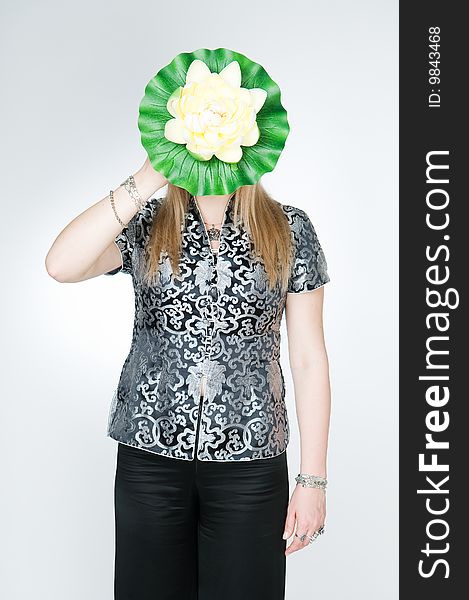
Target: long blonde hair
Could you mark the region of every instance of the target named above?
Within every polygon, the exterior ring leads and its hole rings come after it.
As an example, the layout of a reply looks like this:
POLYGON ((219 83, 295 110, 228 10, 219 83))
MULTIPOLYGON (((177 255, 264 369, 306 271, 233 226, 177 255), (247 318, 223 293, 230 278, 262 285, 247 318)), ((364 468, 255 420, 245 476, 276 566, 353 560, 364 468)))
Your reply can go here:
MULTIPOLYGON (((254 251, 262 260, 270 288, 279 283, 283 292, 287 289, 293 251, 290 227, 281 205, 269 195, 260 182, 253 185, 240 186, 234 193, 233 222, 245 227, 250 236, 254 251)), ((147 248, 146 270, 144 277, 147 282, 152 281, 158 269, 162 250, 167 253, 174 275, 180 275, 179 258, 181 254, 182 232, 185 214, 188 208, 190 194, 184 189, 168 183, 168 191, 158 210, 152 225, 147 248)))

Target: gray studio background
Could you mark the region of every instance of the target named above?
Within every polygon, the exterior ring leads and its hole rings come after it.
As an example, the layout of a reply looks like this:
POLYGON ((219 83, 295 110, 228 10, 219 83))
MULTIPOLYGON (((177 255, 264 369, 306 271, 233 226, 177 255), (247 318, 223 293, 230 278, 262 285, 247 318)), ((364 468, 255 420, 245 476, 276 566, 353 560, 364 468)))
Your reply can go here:
MULTIPOLYGON (((112 599, 114 546, 113 483, 118 443, 105 436, 109 404, 130 344, 133 319, 133 295, 130 276, 103 277, 77 284, 59 284, 47 275, 43 259, 56 236, 74 216, 103 197, 146 159, 137 128, 138 107, 147 81, 179 52, 221 46, 234 49, 262 64, 280 87, 292 130, 275 171, 262 179, 266 187, 279 201, 306 209, 315 226, 327 257, 331 281, 325 288, 325 331, 331 370, 333 409, 330 444, 327 531, 315 544, 287 558, 287 600, 299 600, 312 596, 336 600, 395 600, 398 595, 397 375, 398 221, 397 190, 398 60, 397 1, 263 1, 161 3, 153 1, 8 1, 1 4, 1 93, 2 317, 1 395, 0 596, 6 600, 108 600, 112 599)), ((282 352, 292 436, 288 452, 291 490, 299 467, 297 424, 284 334, 282 352)))

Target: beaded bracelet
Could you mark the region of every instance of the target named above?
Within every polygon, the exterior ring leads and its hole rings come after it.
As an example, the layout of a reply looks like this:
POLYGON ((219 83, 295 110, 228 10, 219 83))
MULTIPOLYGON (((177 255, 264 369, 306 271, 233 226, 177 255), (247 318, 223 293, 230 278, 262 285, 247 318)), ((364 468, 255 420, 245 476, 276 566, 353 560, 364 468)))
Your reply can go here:
POLYGON ((326 490, 327 484, 327 479, 319 476, 308 474, 299 474, 295 477, 295 481, 300 484, 304 487, 309 487, 321 489, 326 490))
MULTIPOLYGON (((137 207, 138 211, 142 209, 146 202, 142 199, 137 189, 133 175, 129 175, 127 179, 119 185, 124 187, 137 207)), ((124 228, 128 226, 120 219, 117 213, 115 206, 114 200, 113 191, 111 190, 109 195, 111 204, 116 218, 121 226, 124 228)))
POLYGON ((111 189, 109 195, 112 208, 114 212, 115 216, 122 228, 124 228, 128 226, 122 221, 118 215, 115 206, 113 189, 112 191, 111 189))
POLYGON ((133 175, 130 175, 125 181, 120 184, 122 186, 126 189, 136 206, 139 211, 142 209, 146 202, 141 197, 137 189, 133 175))

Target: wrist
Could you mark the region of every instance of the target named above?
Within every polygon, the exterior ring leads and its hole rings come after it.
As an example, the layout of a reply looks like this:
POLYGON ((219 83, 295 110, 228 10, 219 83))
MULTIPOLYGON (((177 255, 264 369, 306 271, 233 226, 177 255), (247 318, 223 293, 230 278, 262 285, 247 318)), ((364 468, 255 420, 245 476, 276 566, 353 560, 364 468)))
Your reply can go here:
POLYGON ((144 194, 150 196, 169 182, 158 172, 154 169, 148 159, 143 166, 134 174, 134 177, 136 184, 139 188, 140 193, 143 197, 144 194))
POLYGON ((313 475, 327 479, 327 469, 324 467, 316 467, 315 465, 301 464, 300 467, 299 473, 309 474, 313 475))

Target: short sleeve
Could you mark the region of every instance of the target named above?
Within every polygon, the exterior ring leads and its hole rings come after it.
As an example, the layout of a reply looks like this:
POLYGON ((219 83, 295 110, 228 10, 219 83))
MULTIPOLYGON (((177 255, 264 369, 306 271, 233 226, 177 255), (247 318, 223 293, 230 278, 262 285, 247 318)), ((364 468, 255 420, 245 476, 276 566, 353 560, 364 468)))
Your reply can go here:
POLYGON ((328 269, 325 255, 320 243, 315 229, 309 217, 306 212, 298 208, 292 207, 286 207, 287 211, 287 215, 291 228, 294 247, 294 255, 291 272, 287 288, 287 292, 292 293, 298 293, 311 291, 322 286, 330 280, 327 270, 328 269))
POLYGON ((132 273, 132 256, 134 245, 134 236, 133 234, 136 216, 131 220, 128 224, 115 239, 114 242, 117 246, 121 254, 121 259, 122 263, 120 267, 105 273, 105 275, 114 275, 120 272, 128 274, 132 273))
POLYGON ((160 198, 151 198, 141 211, 137 212, 124 229, 117 236, 114 241, 120 251, 122 264, 114 270, 104 273, 106 275, 114 275, 120 272, 128 274, 132 274, 133 270, 133 258, 135 245, 143 247, 149 235, 155 212, 163 200, 160 198))

